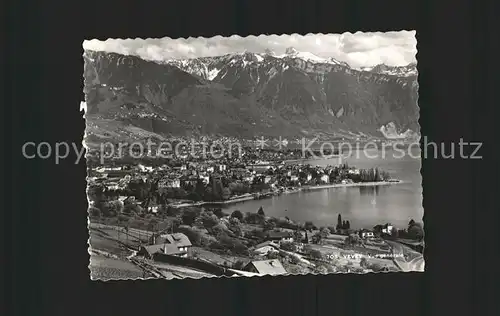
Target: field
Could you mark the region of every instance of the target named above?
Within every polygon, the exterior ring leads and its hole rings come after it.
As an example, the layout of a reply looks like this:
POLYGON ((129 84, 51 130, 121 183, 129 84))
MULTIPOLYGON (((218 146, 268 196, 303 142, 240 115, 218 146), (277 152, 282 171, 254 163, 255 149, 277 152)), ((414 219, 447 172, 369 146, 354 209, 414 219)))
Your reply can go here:
POLYGON ((193 255, 199 258, 207 260, 211 262, 222 266, 226 264, 231 267, 235 262, 240 261, 246 263, 250 261, 250 259, 245 257, 240 257, 232 255, 219 254, 212 251, 207 250, 200 247, 192 247, 191 251, 193 255))
POLYGON ((95 255, 91 255, 89 268, 91 272, 91 278, 94 279, 106 280, 119 279, 133 279, 150 277, 150 275, 144 271, 128 261, 111 258, 105 256, 95 255))

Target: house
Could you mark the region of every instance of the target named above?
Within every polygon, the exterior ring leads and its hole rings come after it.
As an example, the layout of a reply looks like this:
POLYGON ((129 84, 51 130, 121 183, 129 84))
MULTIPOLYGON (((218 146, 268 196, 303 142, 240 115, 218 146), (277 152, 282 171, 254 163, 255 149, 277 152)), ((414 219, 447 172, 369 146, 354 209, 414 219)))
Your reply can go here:
POLYGON ((350 174, 360 175, 358 174, 360 174, 360 170, 358 169, 351 169, 347 172, 350 174))
POLYGON ((135 202, 135 196, 120 196, 119 195, 118 200, 125 203, 128 202, 135 202))
POLYGON ((320 179, 321 181, 322 182, 328 184, 330 182, 330 178, 329 175, 325 174, 323 175, 322 175, 320 179))
POLYGON ((373 232, 365 229, 364 229, 360 231, 360 237, 363 238, 373 238, 375 237, 373 232))
POLYGON ((153 245, 141 246, 140 249, 137 254, 140 256, 144 256, 146 258, 151 259, 153 258, 155 254, 159 254, 174 255, 183 257, 187 256, 187 253, 185 253, 179 250, 179 248, 174 245, 170 244, 157 244, 153 245))
POLYGON ((294 241, 292 232, 280 231, 268 231, 266 235, 265 240, 268 241, 272 241, 280 243, 283 242, 292 242, 294 241))
POLYGON ((272 260, 252 261, 246 265, 242 270, 253 273, 257 273, 261 275, 278 275, 287 274, 287 272, 284 268, 281 263, 277 258, 272 260))
POLYGON ((159 236, 152 235, 150 242, 154 245, 146 246, 141 248, 141 254, 150 257, 157 252, 170 255, 177 255, 183 257, 187 257, 189 250, 192 245, 189 239, 185 234, 181 233, 176 233, 172 234, 163 234, 159 236))
POLYGON ((390 235, 393 233, 394 227, 391 225, 390 224, 386 224, 382 229, 382 233, 390 235))
POLYGON ((200 174, 199 179, 201 179, 204 184, 208 184, 210 179, 211 178, 207 175, 201 175, 200 174))
POLYGON ((299 179, 300 178, 296 175, 291 175, 291 176, 290 180, 293 181, 298 181, 299 179))
POLYGON ((180 183, 182 187, 189 186, 196 186, 198 178, 191 176, 184 176, 180 179, 180 183))
POLYGON ((266 241, 255 246, 252 250, 259 255, 263 256, 268 254, 270 252, 278 252, 277 248, 280 246, 278 245, 272 241, 266 241))
POLYGON ((225 171, 226 171, 227 167, 225 164, 222 164, 218 166, 220 172, 225 171))
POLYGON ((153 213, 157 213, 159 208, 156 204, 155 206, 150 206, 148 209, 148 211, 153 213))
POLYGON ((272 176, 266 176, 264 179, 264 183, 266 184, 270 182, 272 178, 270 177, 272 176))
POLYGON ((161 188, 180 188, 181 185, 180 180, 181 179, 163 179, 158 183, 158 187, 161 188))
POLYGON ((312 174, 308 173, 306 177, 307 181, 311 181, 312 179, 312 174))
POLYGON ((153 171, 153 167, 149 166, 146 166, 139 164, 138 167, 140 171, 145 172, 151 172, 153 171))
POLYGON ((251 182, 253 182, 254 178, 253 174, 252 176, 248 176, 244 177, 244 181, 251 182))

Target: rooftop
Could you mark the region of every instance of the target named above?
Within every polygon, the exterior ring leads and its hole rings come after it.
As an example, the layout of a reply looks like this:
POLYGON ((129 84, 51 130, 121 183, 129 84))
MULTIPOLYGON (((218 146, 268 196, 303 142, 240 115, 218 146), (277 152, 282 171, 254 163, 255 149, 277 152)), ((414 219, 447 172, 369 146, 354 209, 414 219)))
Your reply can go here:
POLYGON ((173 255, 182 253, 178 248, 176 245, 170 244, 154 244, 156 245, 152 245, 146 246, 144 247, 147 252, 151 255, 155 254, 156 253, 162 253, 170 255, 173 255))
POLYGON ((267 275, 274 275, 287 274, 287 272, 284 268, 281 263, 278 259, 271 259, 273 260, 268 260, 256 261, 250 262, 249 265, 253 265, 258 272, 262 275, 262 274, 267 275))
POLYGON ((156 243, 163 243, 176 245, 177 247, 181 247, 192 246, 192 245, 189 239, 185 234, 181 233, 175 233, 173 234, 165 234, 159 235, 161 236, 156 239, 156 243))

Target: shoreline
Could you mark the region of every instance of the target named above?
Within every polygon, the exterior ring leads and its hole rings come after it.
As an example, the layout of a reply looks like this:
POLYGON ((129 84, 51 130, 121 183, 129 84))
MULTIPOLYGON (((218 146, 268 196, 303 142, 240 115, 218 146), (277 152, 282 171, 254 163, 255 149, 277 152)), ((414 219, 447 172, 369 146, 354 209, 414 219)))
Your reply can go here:
MULTIPOLYGON (((399 180, 396 182, 385 181, 373 182, 366 182, 339 184, 332 184, 312 186, 306 186, 298 188, 294 190, 286 191, 280 193, 274 194, 270 194, 261 198, 263 199, 275 196, 279 196, 285 194, 290 194, 310 191, 322 189, 353 187, 379 186, 383 186, 400 184, 407 183, 406 181, 399 180)), ((253 200, 257 200, 253 194, 249 196, 245 196, 223 201, 203 201, 192 203, 184 203, 176 205, 171 205, 171 207, 177 208, 197 206, 212 205, 228 205, 253 200)))

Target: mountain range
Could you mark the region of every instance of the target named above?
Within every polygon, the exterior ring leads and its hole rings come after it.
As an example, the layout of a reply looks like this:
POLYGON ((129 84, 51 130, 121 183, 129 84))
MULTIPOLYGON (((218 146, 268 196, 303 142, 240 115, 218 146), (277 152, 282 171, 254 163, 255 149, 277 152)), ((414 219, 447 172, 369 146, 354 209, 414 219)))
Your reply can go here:
POLYGON ((322 58, 307 52, 300 52, 290 47, 283 55, 277 55, 270 51, 263 53, 244 52, 220 56, 158 62, 145 60, 135 56, 93 51, 84 51, 84 90, 86 98, 87 135, 98 139, 125 137, 158 137, 196 135, 228 136, 246 138, 265 136, 299 137, 304 136, 352 137, 408 138, 419 134, 418 85, 416 63, 399 68, 383 65, 362 69, 351 68, 347 63, 330 58, 322 58))

